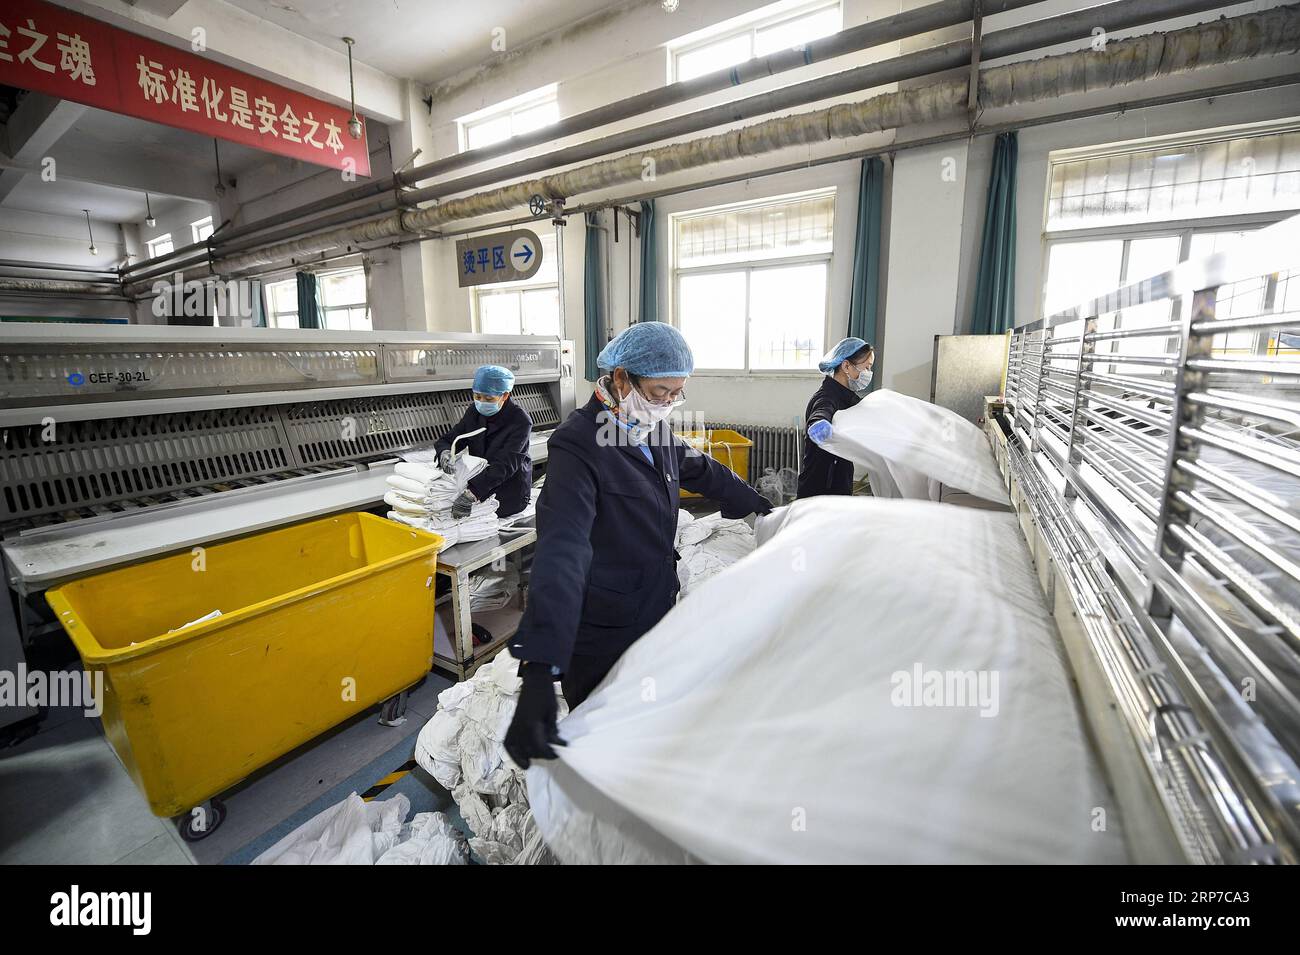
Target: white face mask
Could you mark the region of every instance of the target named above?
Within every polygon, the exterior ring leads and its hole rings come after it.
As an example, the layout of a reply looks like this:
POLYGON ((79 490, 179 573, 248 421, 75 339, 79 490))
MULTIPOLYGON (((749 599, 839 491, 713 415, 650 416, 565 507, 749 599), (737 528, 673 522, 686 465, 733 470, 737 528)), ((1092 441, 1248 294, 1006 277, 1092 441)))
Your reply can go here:
POLYGON ((872 381, 873 375, 872 369, 865 369, 854 379, 849 379, 849 385, 855 391, 863 391, 867 389, 872 381))
POLYGON ((650 403, 636 388, 629 383, 629 393, 619 400, 620 416, 629 427, 630 433, 638 440, 643 440, 654 428, 657 424, 667 418, 676 407, 677 403, 658 405, 650 403))

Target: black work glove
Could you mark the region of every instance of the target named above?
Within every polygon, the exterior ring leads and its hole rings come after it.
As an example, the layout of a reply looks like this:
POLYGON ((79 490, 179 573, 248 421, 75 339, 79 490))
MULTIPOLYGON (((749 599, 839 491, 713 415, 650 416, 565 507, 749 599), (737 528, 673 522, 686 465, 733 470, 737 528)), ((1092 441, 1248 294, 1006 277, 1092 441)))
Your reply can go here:
POLYGON ((475 499, 473 495, 468 491, 464 491, 454 500, 451 510, 451 515, 454 520, 462 520, 470 515, 475 499))
POLYGON ((441 452, 438 459, 438 465, 441 470, 446 473, 451 473, 454 466, 454 457, 450 449, 441 452))
POLYGON ((551 666, 537 662, 523 662, 520 666, 522 688, 513 718, 504 740, 505 749, 512 761, 522 769, 527 769, 533 759, 557 759, 552 745, 566 745, 560 737, 556 726, 558 710, 551 666))

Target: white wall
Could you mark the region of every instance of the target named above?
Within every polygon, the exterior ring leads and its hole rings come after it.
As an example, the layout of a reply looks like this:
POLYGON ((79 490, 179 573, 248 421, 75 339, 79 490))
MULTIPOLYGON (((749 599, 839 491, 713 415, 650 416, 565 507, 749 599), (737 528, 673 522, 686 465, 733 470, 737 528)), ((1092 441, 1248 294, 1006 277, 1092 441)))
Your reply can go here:
MULTIPOLYGON (((29 262, 54 263, 99 269, 113 268, 124 259, 127 249, 126 239, 117 224, 92 218, 94 239, 98 254, 91 255, 86 218, 53 215, 6 208, 0 233, 0 258, 29 262)), ((66 298, 53 299, 0 294, 0 316, 129 318, 129 303, 66 298)), ((67 277, 55 272, 27 271, 24 275, 31 278, 57 279, 67 277)))
POLYGON ((954 333, 962 236, 966 228, 965 203, 968 178, 966 143, 954 142, 900 152, 895 156, 891 205, 890 252, 886 271, 887 303, 878 374, 884 387, 921 398, 929 398, 934 335, 954 333))

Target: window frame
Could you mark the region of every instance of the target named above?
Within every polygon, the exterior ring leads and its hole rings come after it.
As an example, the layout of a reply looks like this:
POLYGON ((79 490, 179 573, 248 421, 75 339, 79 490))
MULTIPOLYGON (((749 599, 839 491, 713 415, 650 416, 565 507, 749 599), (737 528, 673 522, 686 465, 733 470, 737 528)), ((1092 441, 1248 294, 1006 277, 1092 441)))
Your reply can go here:
MULTIPOLYGON (((1044 239, 1039 301, 1040 318, 1047 318, 1046 301, 1051 251, 1057 245, 1094 241, 1123 241, 1120 262, 1120 287, 1148 277, 1127 275, 1132 240, 1178 237, 1179 241, 1177 265, 1190 260, 1192 240, 1196 236, 1238 231, 1253 232, 1289 218, 1294 214, 1282 213, 1255 213, 1233 216, 1091 228, 1044 234, 1044 239)), ((1258 356, 1270 355, 1269 336, 1282 334, 1278 329, 1256 329, 1251 353, 1258 356)), ((1267 309, 1275 299, 1280 278, 1276 273, 1266 277, 1261 296, 1267 309)), ((1177 338, 1171 337, 1166 340, 1166 355, 1177 352, 1177 338)), ((1124 309, 1116 311, 1114 329, 1124 329, 1124 309)), ((1181 298, 1175 295, 1170 301, 1171 314, 1178 315, 1181 298)), ((1211 348, 1215 356, 1226 354, 1232 349, 1224 346, 1211 348)), ((1122 338, 1111 342, 1116 354, 1121 354, 1122 338)))
POLYGON ((149 261, 170 254, 176 249, 172 235, 169 231, 145 242, 149 261), (156 251, 156 247, 165 242, 170 246, 164 251, 156 251))
POLYGON ((823 348, 830 339, 831 305, 833 290, 834 236, 839 189, 833 186, 793 193, 752 199, 688 210, 670 215, 667 233, 670 275, 669 290, 671 323, 681 332, 681 278, 690 275, 745 272, 745 317, 744 366, 740 368, 695 367, 694 376, 716 377, 795 378, 822 375, 815 365, 805 369, 773 368, 751 368, 750 363, 750 302, 752 273, 757 270, 769 270, 809 264, 822 264, 826 271, 822 321, 823 348), (734 262, 684 267, 678 266, 677 223, 680 219, 730 212, 741 209, 780 205, 799 200, 829 196, 832 205, 831 244, 826 252, 769 258, 749 259, 734 262))
POLYGON ((320 292, 320 307, 322 330, 339 331, 373 331, 373 318, 368 288, 366 287, 364 266, 358 264, 341 268, 325 269, 315 273, 320 292), (330 304, 326 299, 324 280, 333 277, 350 273, 358 273, 362 279, 362 297, 360 302, 350 302, 346 304, 330 304), (331 328, 328 319, 330 312, 349 311, 358 308, 363 308, 369 328, 355 329, 351 327, 350 316, 348 329, 331 328))
MULTIPOLYGON (((341 267, 314 272, 321 290, 321 301, 320 306, 322 330, 331 331, 373 331, 373 317, 372 304, 369 300, 368 290, 364 292, 365 297, 363 301, 332 305, 327 302, 324 287, 321 283, 326 277, 352 272, 360 272, 364 278, 364 268, 360 265, 341 267), (370 329, 352 329, 350 320, 348 329, 331 329, 328 320, 328 314, 332 311, 346 311, 363 306, 370 321, 370 329)), ((263 280, 263 297, 268 327, 280 329, 301 329, 298 310, 278 312, 275 308, 274 286, 295 284, 295 277, 291 275, 272 281, 263 280), (292 316, 294 325, 281 324, 280 320, 282 316, 292 316)), ((296 301, 296 288, 294 292, 296 301)))
POLYGON ((1128 267, 1129 241, 1135 239, 1167 237, 1178 235, 1180 239, 1178 264, 1187 261, 1190 255, 1191 242, 1193 235, 1237 231, 1255 231, 1285 220, 1295 213, 1254 213, 1235 216, 1175 220, 1070 230, 1043 233, 1040 288, 1038 298, 1039 319, 1048 317, 1046 296, 1052 249, 1057 245, 1087 241, 1122 240, 1125 244, 1121 260, 1121 276, 1128 267))
POLYGON ((1300 207, 1287 210, 1262 210, 1216 216, 1179 218, 1094 226, 1079 226, 1049 230, 1053 176, 1057 166, 1160 150, 1176 150, 1200 147, 1236 140, 1260 138, 1300 133, 1300 119, 1291 119, 1232 125, 1217 128, 1154 136, 1109 144, 1051 150, 1048 156, 1042 215, 1044 235, 1056 236, 1101 230, 1105 231, 1129 228, 1143 228, 1154 222, 1187 222, 1248 221, 1257 217, 1273 222, 1295 215, 1300 207))
MULTIPOLYGON (((514 131, 514 119, 516 115, 554 102, 556 109, 556 123, 561 119, 559 108, 557 84, 552 84, 504 101, 456 119, 458 147, 458 152, 462 153, 470 151, 469 140, 469 129, 506 117, 510 120, 511 132, 507 139, 518 134, 514 131)), ((483 148, 505 140, 497 140, 483 146, 472 148, 483 148)))
MULTIPOLYGON (((291 274, 289 277, 263 283, 263 293, 266 310, 267 325, 271 328, 282 329, 300 329, 299 314, 296 308, 291 312, 276 312, 275 307, 275 296, 273 292, 273 286, 293 284, 295 280, 291 274), (279 320, 281 315, 293 315, 293 325, 282 325, 279 320)), ((294 299, 296 306, 296 289, 294 299)))
POLYGON ((214 217, 210 215, 190 224, 193 241, 195 243, 203 242, 215 232, 214 221, 214 217), (208 230, 208 235, 200 236, 200 230, 206 226, 208 230))
POLYGON ((755 58, 755 48, 758 32, 828 9, 833 8, 839 13, 839 30, 843 31, 844 13, 842 0, 809 0, 805 3, 791 6, 787 9, 764 16, 760 16, 729 29, 723 28, 714 32, 698 31, 704 35, 687 34, 688 39, 679 39, 668 44, 667 83, 672 84, 680 81, 679 57, 747 34, 749 41, 749 56, 742 63, 755 58))

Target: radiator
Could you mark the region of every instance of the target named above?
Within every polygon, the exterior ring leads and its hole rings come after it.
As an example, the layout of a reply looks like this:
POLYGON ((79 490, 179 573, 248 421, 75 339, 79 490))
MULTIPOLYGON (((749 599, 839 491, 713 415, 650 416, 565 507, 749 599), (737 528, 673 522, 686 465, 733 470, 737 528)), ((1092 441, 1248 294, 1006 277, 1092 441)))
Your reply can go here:
POLYGON ((741 434, 753 442, 748 479, 753 485, 770 467, 774 472, 786 467, 798 472, 801 464, 803 431, 793 426, 765 426, 733 422, 709 421, 705 425, 711 429, 731 429, 741 434))

